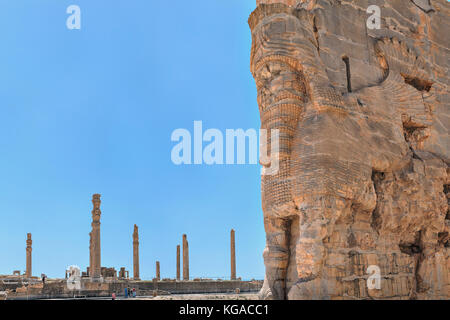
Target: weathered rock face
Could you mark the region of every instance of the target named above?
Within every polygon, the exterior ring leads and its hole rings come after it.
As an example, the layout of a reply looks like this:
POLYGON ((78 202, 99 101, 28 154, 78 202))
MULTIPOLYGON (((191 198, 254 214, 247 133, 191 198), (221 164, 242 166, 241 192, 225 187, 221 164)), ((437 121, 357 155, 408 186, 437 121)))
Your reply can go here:
POLYGON ((280 130, 280 150, 278 155, 280 166, 279 174, 262 177, 262 196, 267 245, 265 250, 266 278, 263 295, 277 299, 450 299, 450 215, 448 210, 450 195, 450 140, 448 132, 450 125, 450 5, 444 0, 427 1, 385 0, 312 0, 308 1, 280 0, 259 0, 257 8, 249 18, 252 35, 251 70, 256 81, 262 128, 280 130), (371 4, 381 7, 381 28, 372 30, 365 25, 370 15, 366 11, 371 4), (380 269, 381 289, 368 289, 369 265, 380 269))

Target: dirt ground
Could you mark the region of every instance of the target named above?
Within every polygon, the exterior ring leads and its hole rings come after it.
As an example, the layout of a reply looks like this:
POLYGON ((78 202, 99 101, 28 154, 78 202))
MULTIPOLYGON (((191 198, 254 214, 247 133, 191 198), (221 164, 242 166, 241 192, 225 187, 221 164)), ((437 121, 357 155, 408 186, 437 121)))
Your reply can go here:
POLYGON ((171 295, 162 295, 154 297, 140 297, 129 299, 132 300, 258 300, 258 293, 245 293, 243 294, 185 294, 175 295, 177 294, 171 295))

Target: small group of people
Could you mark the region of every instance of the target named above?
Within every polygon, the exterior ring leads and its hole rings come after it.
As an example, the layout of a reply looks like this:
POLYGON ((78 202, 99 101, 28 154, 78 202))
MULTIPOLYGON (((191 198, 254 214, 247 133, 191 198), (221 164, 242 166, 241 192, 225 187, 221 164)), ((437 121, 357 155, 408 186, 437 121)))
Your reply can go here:
MULTIPOLYGON (((132 289, 127 287, 124 290, 124 297, 126 298, 130 297, 135 298, 136 296, 136 290, 137 289, 133 288, 132 289)), ((114 292, 112 295, 112 300, 116 300, 116 295, 114 292)))
POLYGON ((129 289, 131 288, 126 288, 128 292, 128 294, 130 297, 135 298, 136 296, 136 290, 135 288, 129 289))

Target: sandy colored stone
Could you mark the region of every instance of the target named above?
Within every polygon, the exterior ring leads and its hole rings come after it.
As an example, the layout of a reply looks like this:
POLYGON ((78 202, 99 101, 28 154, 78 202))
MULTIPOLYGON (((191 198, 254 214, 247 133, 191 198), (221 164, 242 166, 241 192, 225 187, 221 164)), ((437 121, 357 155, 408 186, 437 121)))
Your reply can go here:
POLYGON ((185 233, 182 238, 183 250, 183 280, 189 280, 189 245, 187 240, 187 236, 185 233))
POLYGON ((236 280, 236 266, 235 247, 235 230, 232 229, 230 233, 230 251, 231 269, 231 280, 236 280))
POLYGON ((427 1, 388 0, 384 1, 328 0, 280 1, 257 1, 259 5, 249 18, 252 35, 251 68, 257 87, 262 129, 280 130, 280 149, 278 155, 281 170, 275 175, 262 175, 262 202, 266 235, 266 248, 264 252, 266 279, 262 292, 264 298, 287 299, 450 299, 450 251, 449 247, 450 217, 448 206, 450 195, 450 138, 448 132, 450 125, 450 31, 450 4, 443 0, 427 1), (379 30, 368 30, 366 9, 372 3, 381 7, 382 24, 379 30), (379 266, 381 274, 381 290, 367 288, 368 266, 379 266))
POLYGON ((139 237, 138 226, 134 224, 133 241, 133 276, 134 280, 139 280, 140 278, 139 273, 139 237))
POLYGON ((27 234, 26 247, 26 270, 25 275, 27 278, 31 278, 32 276, 32 234, 30 233, 27 234))
POLYGON ((185 295, 176 294, 157 296, 150 298, 146 297, 142 298, 138 297, 139 300, 258 300, 258 295, 250 293, 240 293, 238 294, 183 294, 185 295))
POLYGON ((100 229, 100 221, 101 213, 100 209, 101 199, 100 201, 101 194, 94 194, 92 200, 93 205, 92 216, 92 220, 91 227, 92 225, 92 230, 90 234, 90 266, 89 271, 92 278, 101 278, 101 252, 100 229))
POLYGON ((181 261, 180 256, 180 245, 177 245, 177 249, 176 264, 176 280, 180 281, 180 259, 181 261))
POLYGON ((160 262, 158 261, 156 261, 156 278, 158 281, 161 280, 160 271, 160 262))

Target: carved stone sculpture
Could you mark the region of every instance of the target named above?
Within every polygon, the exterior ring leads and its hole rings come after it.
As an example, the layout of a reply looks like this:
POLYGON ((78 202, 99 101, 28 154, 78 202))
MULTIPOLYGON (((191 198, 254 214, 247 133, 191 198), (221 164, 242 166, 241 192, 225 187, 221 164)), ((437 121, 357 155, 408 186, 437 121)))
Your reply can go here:
POLYGON ((381 1, 331 0, 259 0, 257 9, 250 15, 249 22, 252 32, 251 68, 257 87, 262 129, 278 129, 280 133, 280 152, 270 157, 278 157, 281 170, 275 175, 262 176, 262 201, 266 234, 266 247, 264 254, 266 278, 262 292, 263 298, 286 299, 363 299, 378 298, 409 299, 450 299, 450 250, 449 246, 450 218, 448 203, 450 196, 450 140, 448 132, 450 125, 450 18, 450 6, 445 0, 434 0, 428 8, 422 1, 390 0, 381 1), (381 8, 381 29, 369 29, 367 7, 372 3, 381 8), (370 286, 368 281, 379 275, 381 287, 370 286))

